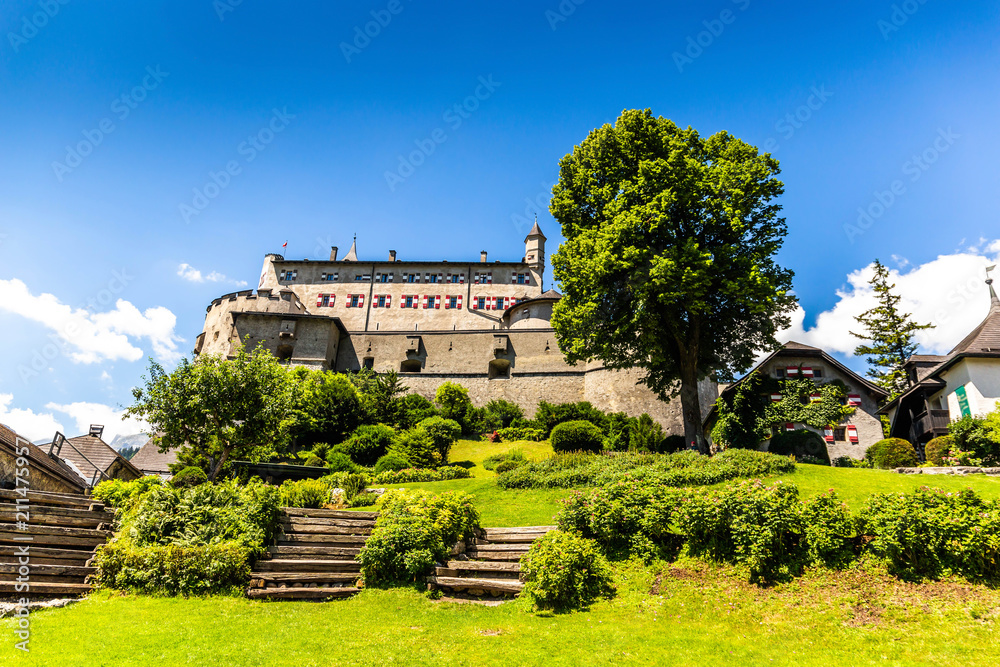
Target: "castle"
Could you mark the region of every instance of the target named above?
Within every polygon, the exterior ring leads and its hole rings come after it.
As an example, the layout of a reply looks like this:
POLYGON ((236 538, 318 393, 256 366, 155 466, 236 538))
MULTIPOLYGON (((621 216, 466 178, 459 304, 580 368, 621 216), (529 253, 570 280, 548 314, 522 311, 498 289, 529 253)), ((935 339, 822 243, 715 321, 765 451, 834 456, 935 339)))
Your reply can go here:
MULTIPOLYGON (((342 260, 334 246, 328 260, 291 260, 277 254, 266 254, 257 289, 225 294, 208 306, 204 329, 196 339, 195 354, 231 356, 242 340, 248 339, 250 347, 262 342, 276 357, 291 364, 348 373, 366 368, 379 372, 397 371, 409 389, 432 399, 438 386, 448 380, 465 386, 477 406, 495 398, 512 401, 532 415, 540 399, 555 403, 586 400, 605 411, 622 411, 634 416, 647 412, 671 434, 684 433, 679 401, 663 402, 638 382, 640 371, 612 371, 595 362, 570 366, 560 351, 550 322, 553 306, 562 297, 557 291, 543 289, 546 238, 536 222, 525 239, 525 255, 518 261, 488 261, 484 250, 478 262, 426 261, 401 260, 391 250, 386 261, 359 261, 355 242, 342 260)), ((718 396, 715 383, 705 380, 701 386, 702 411, 705 415, 718 396)))

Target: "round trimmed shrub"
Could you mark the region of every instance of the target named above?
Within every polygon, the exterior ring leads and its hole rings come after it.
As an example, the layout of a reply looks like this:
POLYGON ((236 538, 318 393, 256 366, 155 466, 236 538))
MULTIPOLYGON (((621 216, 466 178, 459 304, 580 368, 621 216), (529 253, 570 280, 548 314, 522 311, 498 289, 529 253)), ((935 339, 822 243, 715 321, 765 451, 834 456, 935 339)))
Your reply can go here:
POLYGON ((933 438, 925 447, 926 460, 937 466, 944 466, 943 457, 948 456, 955 445, 954 438, 949 435, 933 438))
POLYGON ((353 472, 359 469, 359 466, 353 462, 351 458, 345 453, 337 451, 332 451, 327 455, 326 464, 331 472, 353 472))
POLYGON ((323 467, 325 464, 323 460, 317 456, 311 455, 305 461, 304 465, 308 467, 323 467))
POLYGON ((183 469, 171 478, 170 485, 176 488, 183 488, 196 486, 208 482, 208 477, 204 470, 194 466, 190 466, 183 469))
POLYGON ((347 441, 337 446, 336 450, 349 456, 351 460, 360 465, 365 466, 372 466, 387 452, 388 448, 396 434, 394 429, 383 424, 365 425, 358 427, 347 441))
POLYGON ((397 471, 409 468, 411 467, 411 463, 407 457, 397 452, 389 452, 378 460, 375 466, 375 471, 376 475, 387 471, 397 471))
POLYGON ((823 461, 826 465, 830 465, 829 455, 824 439, 815 432, 803 429, 790 432, 782 431, 771 438, 768 451, 774 454, 783 455, 794 455, 798 458, 805 456, 817 457, 823 461))
POLYGON ((494 471, 499 474, 512 470, 526 463, 525 459, 507 459, 497 464, 494 471))
POLYGON ((560 423, 553 428, 550 437, 551 444, 555 452, 586 451, 598 453, 603 450, 603 433, 598 427, 588 421, 579 420, 560 423))
POLYGON ((583 608, 601 597, 610 597, 613 592, 610 566, 594 540, 585 538, 575 533, 553 530, 534 542, 529 551, 521 560, 521 570, 525 582, 523 594, 541 609, 565 610, 583 608))
POLYGON ((897 438, 888 438, 875 443, 866 453, 866 459, 871 460, 874 466, 881 469, 891 469, 899 467, 914 467, 918 465, 916 452, 912 444, 905 440, 897 438))

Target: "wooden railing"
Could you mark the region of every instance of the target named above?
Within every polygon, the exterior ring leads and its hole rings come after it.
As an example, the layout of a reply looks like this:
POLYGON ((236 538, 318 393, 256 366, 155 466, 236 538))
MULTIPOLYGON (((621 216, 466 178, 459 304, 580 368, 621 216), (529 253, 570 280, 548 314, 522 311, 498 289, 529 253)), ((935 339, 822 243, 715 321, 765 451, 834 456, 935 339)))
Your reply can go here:
POLYGON ((947 410, 928 410, 915 417, 913 423, 913 430, 918 437, 926 434, 941 435, 947 432, 948 426, 950 422, 950 412, 947 410))

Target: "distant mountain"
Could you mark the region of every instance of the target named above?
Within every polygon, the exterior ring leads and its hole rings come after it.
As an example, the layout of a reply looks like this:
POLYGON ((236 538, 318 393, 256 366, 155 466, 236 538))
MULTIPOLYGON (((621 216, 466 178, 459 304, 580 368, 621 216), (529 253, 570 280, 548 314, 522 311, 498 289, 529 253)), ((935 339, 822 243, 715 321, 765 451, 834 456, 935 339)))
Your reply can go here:
POLYGON ((130 446, 129 447, 125 447, 119 450, 119 454, 127 460, 131 460, 134 456, 139 450, 139 448, 130 446))
POLYGON ((110 444, 113 449, 120 451, 125 448, 140 448, 148 442, 149 436, 142 433, 130 435, 117 435, 110 444))

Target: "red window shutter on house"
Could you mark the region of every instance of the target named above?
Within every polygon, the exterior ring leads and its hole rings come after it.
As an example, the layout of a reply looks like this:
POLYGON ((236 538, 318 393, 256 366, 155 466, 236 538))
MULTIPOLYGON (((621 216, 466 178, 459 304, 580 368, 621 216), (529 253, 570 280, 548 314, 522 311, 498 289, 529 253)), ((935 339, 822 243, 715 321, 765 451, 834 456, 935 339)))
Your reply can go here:
POLYGON ((791 432, 789 431, 794 431, 795 429, 794 423, 786 423, 785 426, 785 430, 791 432))
POLYGON ((438 294, 435 298, 435 309, 439 309, 441 306, 441 301, 442 297, 438 294))
POLYGON ((363 294, 359 296, 358 305, 359 309, 364 307, 364 300, 365 298, 363 294))
POLYGON ((424 295, 423 298, 423 308, 428 310, 429 306, 429 302, 430 296, 428 295, 424 295))
POLYGON ((775 394, 771 394, 771 401, 774 403, 780 402, 783 398, 782 394, 774 393, 775 394))
POLYGON ((789 376, 796 376, 800 373, 798 367, 792 367, 788 367, 786 370, 786 375, 789 376))
POLYGON ((318 307, 322 307, 322 300, 323 296, 321 293, 319 296, 318 294, 316 306, 318 307))
POLYGON ((445 309, 450 309, 450 301, 451 297, 450 295, 446 295, 444 305, 445 309))
POLYGON ((459 282, 460 284, 464 284, 465 280, 465 275, 463 272, 460 276, 459 282))
POLYGON ((457 300, 457 309, 462 309, 463 302, 463 298, 462 295, 458 295, 457 300))
POLYGON ((810 401, 813 402, 820 402, 822 399, 821 395, 817 393, 814 393, 810 395, 810 401))
POLYGON ((802 367, 801 370, 802 376, 808 378, 812 378, 814 375, 812 368, 808 367, 802 367))
POLYGON ((517 282, 517 276, 516 272, 514 273, 512 273, 512 284, 516 284, 517 282))
POLYGON ((824 428, 824 437, 826 441, 830 443, 834 442, 834 430, 831 428, 824 428))
POLYGON ((848 404, 853 407, 859 407, 861 404, 861 396, 858 394, 848 394, 848 404))
POLYGON ((493 280, 492 272, 489 272, 487 275, 487 284, 492 284, 492 278, 493 280))
POLYGON ((392 296, 387 294, 385 302, 385 307, 387 308, 391 306, 391 300, 392 296))
POLYGON ((855 444, 859 442, 859 438, 856 426, 850 425, 847 428, 847 434, 850 442, 855 444))

